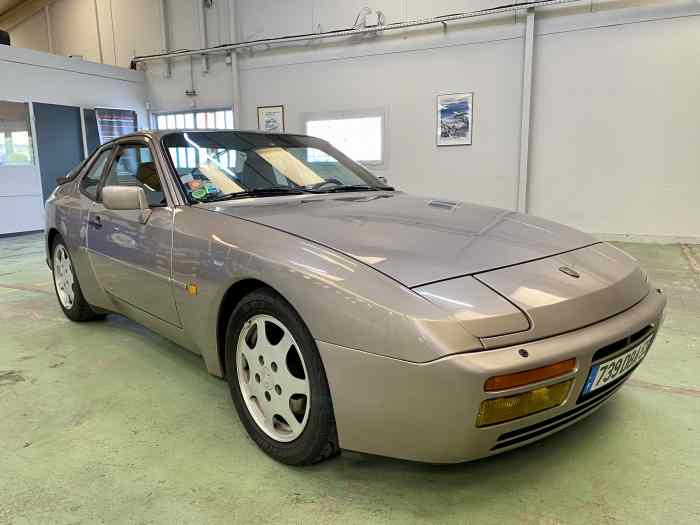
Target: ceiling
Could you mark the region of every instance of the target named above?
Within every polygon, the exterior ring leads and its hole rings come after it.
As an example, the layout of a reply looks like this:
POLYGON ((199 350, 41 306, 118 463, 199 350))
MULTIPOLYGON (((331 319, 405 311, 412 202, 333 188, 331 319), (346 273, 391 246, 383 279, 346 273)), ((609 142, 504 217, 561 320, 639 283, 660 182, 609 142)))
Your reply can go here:
POLYGON ((5 12, 22 3, 27 0, 0 0, 0 15, 4 14, 5 12))

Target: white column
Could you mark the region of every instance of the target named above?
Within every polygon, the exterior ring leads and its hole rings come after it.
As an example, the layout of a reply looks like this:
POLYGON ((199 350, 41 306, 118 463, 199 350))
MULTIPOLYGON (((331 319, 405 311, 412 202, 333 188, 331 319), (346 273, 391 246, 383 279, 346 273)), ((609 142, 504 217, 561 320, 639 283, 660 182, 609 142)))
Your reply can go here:
MULTIPOLYGON (((97 0, 94 0, 93 5, 94 10, 95 20, 97 35, 97 40, 99 56, 100 63, 104 63, 104 57, 102 39, 99 16, 99 11, 97 3, 97 0)), ((115 60, 115 66, 116 64, 116 58, 115 60)))
POLYGON ((44 8, 45 17, 46 21, 47 33, 49 53, 54 54, 53 36, 50 9, 50 5, 46 5, 44 8))
POLYGON ((520 155, 519 166, 517 200, 517 211, 523 212, 527 212, 528 169, 529 155, 529 146, 531 115, 532 81, 534 42, 534 34, 535 12, 533 7, 527 9, 524 45, 521 115, 520 155))
MULTIPOLYGON (((237 56, 237 52, 233 50, 230 56, 231 60, 232 88, 232 100, 234 119, 234 127, 239 129, 242 127, 240 118, 241 118, 240 106, 241 102, 239 75, 239 70, 237 56)), ((229 13, 230 37, 231 43, 237 43, 236 13, 236 0, 229 0, 229 13)))
MULTIPOLYGON (((206 11, 205 13, 204 0, 199 0, 197 3, 199 23, 200 43, 200 47, 204 48, 208 47, 207 40, 206 11)), ((202 55, 202 62, 203 72, 208 74, 209 68, 209 63, 207 55, 202 55)))
MULTIPOLYGON (((160 19, 161 41, 161 49, 163 53, 169 52, 168 25, 168 21, 166 0, 160 0, 159 4, 160 10, 160 19)), ((164 59, 165 69, 164 76, 167 78, 172 76, 172 64, 171 59, 164 59)))

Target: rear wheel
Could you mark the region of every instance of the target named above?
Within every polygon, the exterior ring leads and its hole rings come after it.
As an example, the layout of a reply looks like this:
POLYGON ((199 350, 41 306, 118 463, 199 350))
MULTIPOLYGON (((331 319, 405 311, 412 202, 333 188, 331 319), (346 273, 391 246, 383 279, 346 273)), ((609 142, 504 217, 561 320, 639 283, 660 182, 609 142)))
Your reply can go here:
POLYGON ((95 313, 85 299, 80 288, 72 263, 68 250, 63 240, 59 239, 53 244, 52 251, 52 267, 54 287, 58 300, 60 306, 66 316, 73 321, 81 322, 104 318, 104 315, 95 313))
POLYGON ((232 313, 228 326, 226 341, 226 373, 235 407, 248 433, 260 448, 276 460, 292 465, 305 465, 314 463, 338 454, 337 435, 327 380, 315 343, 299 316, 282 298, 271 290, 257 290, 245 297, 232 313))

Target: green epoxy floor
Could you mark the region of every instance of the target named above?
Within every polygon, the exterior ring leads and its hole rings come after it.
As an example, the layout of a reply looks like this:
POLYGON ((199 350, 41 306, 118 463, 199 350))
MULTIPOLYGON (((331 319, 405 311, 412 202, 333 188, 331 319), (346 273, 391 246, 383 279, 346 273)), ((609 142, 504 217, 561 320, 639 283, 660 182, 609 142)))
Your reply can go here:
POLYGON ((311 468, 288 468, 265 457, 247 437, 234 412, 225 382, 207 375, 201 359, 117 315, 91 324, 74 324, 63 317, 54 296, 39 234, 0 240, 0 523, 141 523, 479 523, 573 524, 606 523, 700 523, 700 246, 624 244, 669 296, 668 319, 650 355, 616 397, 594 416, 539 443, 486 460, 454 466, 431 466, 350 453, 311 468))

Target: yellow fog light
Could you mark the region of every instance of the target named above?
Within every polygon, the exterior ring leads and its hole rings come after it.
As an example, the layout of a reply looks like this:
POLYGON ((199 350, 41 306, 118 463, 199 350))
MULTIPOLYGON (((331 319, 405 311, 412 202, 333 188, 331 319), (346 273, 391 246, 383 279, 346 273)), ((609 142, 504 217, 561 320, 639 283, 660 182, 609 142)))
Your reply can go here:
POLYGON ((564 382, 539 388, 517 395, 485 400, 481 404, 476 423, 477 427, 482 427, 516 419, 558 406, 564 402, 574 380, 564 382))

